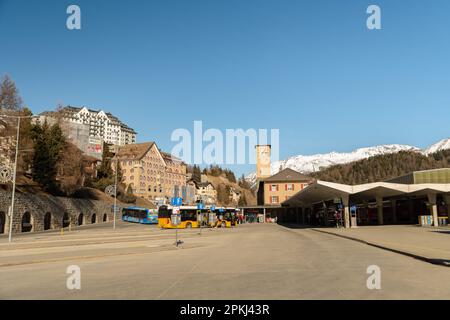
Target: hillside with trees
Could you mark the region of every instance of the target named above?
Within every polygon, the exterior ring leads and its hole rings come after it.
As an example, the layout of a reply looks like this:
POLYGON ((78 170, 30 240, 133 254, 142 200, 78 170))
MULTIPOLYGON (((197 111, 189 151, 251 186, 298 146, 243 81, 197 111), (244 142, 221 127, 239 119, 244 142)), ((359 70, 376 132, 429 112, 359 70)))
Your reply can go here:
POLYGON ((227 168, 223 168, 217 165, 212 165, 202 170, 196 165, 191 166, 187 166, 187 172, 191 174, 192 180, 198 183, 201 182, 202 175, 206 178, 208 182, 212 183, 217 192, 218 205, 224 206, 233 205, 229 198, 231 188, 240 192, 241 196, 237 205, 241 206, 254 205, 256 204, 256 198, 253 190, 251 190, 251 186, 243 175, 237 180, 233 171, 227 168))
POLYGON ((346 164, 332 166, 315 173, 312 173, 311 176, 319 180, 323 180, 333 182, 353 185, 356 184, 369 183, 379 181, 383 181, 411 173, 412 171, 425 170, 450 167, 450 150, 443 150, 427 156, 417 152, 402 152, 375 156, 370 158, 346 164))

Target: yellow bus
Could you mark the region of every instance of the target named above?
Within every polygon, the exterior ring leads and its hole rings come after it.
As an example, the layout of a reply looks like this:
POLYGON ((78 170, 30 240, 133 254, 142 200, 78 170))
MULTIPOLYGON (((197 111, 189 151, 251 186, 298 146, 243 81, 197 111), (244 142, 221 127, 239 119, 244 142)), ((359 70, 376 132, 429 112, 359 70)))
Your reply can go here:
POLYGON ((173 206, 164 205, 159 207, 158 212, 158 223, 159 227, 167 229, 172 229, 177 228, 181 229, 190 228, 199 228, 204 215, 208 213, 206 209, 199 210, 196 206, 182 206, 178 208, 180 208, 181 222, 179 226, 172 225, 171 220, 171 216, 173 213, 173 206))
POLYGON ((217 221, 216 225, 217 227, 230 228, 238 225, 237 218, 237 214, 240 210, 235 208, 229 207, 226 208, 216 208, 217 221))

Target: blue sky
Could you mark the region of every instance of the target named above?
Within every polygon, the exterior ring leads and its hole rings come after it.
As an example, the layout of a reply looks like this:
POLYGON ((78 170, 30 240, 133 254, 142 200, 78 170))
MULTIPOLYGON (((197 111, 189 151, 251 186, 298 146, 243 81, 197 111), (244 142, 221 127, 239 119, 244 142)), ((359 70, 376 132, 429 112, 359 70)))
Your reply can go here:
MULTIPOLYGON (((446 0, 377 1, 351 0, 220 0, 98 1, 61 0, 43 1, 0 0, 0 74, 9 74, 15 81, 27 105, 36 113, 53 108, 60 103, 106 110, 115 114, 139 132, 138 141, 156 140, 161 148, 170 151, 174 144, 169 137, 175 128, 193 129, 193 120, 203 120, 204 128, 276 128, 280 129, 280 157, 336 151, 350 151, 359 147, 393 143, 409 144, 423 147, 449 136, 450 104, 450 23, 448 19, 450 2, 446 0), (82 31, 66 30, 66 7, 71 4, 80 5, 82 12, 82 31), (366 28, 366 10, 369 4, 378 4, 382 11, 382 30, 371 31, 366 28)), ((252 171, 253 166, 231 167, 239 173, 252 171)))

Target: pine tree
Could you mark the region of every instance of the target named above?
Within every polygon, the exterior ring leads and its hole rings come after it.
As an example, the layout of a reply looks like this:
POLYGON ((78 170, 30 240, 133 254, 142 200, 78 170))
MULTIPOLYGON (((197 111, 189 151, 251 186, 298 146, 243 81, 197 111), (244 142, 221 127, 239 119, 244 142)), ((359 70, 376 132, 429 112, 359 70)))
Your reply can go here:
POLYGON ((243 206, 247 206, 247 202, 246 197, 244 191, 239 199, 238 204, 238 206, 242 207, 243 206))
POLYGON ((200 167, 196 165, 194 165, 193 169, 192 180, 197 183, 200 183, 201 181, 201 174, 200 167))
POLYGON ((99 170, 98 168, 97 175, 98 179, 107 178, 112 178, 114 174, 112 167, 112 159, 113 155, 110 151, 110 144, 108 144, 104 142, 103 145, 103 149, 102 160, 99 170))
POLYGON ((32 164, 32 175, 34 180, 41 185, 41 186, 45 191, 54 192, 58 192, 58 187, 56 183, 57 167, 59 161, 66 142, 61 129, 58 124, 50 126, 46 122, 42 125, 34 125, 31 130, 31 133, 33 141, 34 152, 32 164))
POLYGON ((376 156, 347 164, 332 166, 318 172, 311 174, 314 178, 327 181, 348 184, 359 184, 387 180, 408 174, 414 171, 442 168, 450 167, 450 150, 444 150, 427 156, 420 153, 404 151, 396 153, 376 156))
POLYGON ((250 185, 246 179, 245 178, 244 174, 242 174, 241 178, 240 178, 238 183, 240 187, 246 189, 250 189, 250 185))

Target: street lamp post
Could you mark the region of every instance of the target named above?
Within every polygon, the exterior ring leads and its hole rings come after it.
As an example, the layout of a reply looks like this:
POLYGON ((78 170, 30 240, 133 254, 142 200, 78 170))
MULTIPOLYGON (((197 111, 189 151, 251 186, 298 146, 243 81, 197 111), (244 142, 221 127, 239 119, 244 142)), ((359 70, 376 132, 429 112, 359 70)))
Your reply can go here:
POLYGON ((20 127, 21 121, 22 118, 27 119, 33 118, 36 116, 24 116, 4 115, 3 113, 0 117, 17 119, 17 127, 16 138, 15 155, 14 166, 13 170, 12 179, 13 184, 12 191, 11 204, 9 210, 9 231, 8 240, 10 244, 12 241, 12 230, 14 214, 15 194, 16 186, 17 166, 19 150, 20 127))
POLYGON ((117 188, 118 164, 118 159, 116 155, 115 168, 115 186, 114 191, 115 189, 114 206, 114 211, 113 226, 114 231, 116 228, 116 219, 117 201, 117 188))
POLYGON ((18 157, 18 153, 20 130, 20 117, 18 117, 16 139, 15 162, 14 160, 13 178, 12 176, 13 182, 12 195, 9 216, 9 233, 8 238, 10 244, 12 241, 12 228, 13 224, 14 208, 15 199, 16 179, 17 167, 18 157))
POLYGON ((113 196, 114 196, 113 217, 113 230, 117 229, 116 228, 116 219, 117 203, 117 199, 118 179, 118 158, 117 154, 113 157, 108 157, 105 159, 111 160, 115 160, 114 179, 114 185, 108 185, 105 190, 105 193, 112 197, 113 196))

